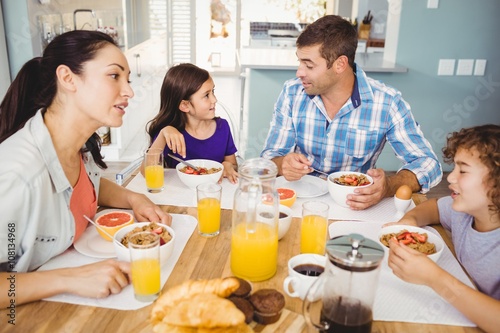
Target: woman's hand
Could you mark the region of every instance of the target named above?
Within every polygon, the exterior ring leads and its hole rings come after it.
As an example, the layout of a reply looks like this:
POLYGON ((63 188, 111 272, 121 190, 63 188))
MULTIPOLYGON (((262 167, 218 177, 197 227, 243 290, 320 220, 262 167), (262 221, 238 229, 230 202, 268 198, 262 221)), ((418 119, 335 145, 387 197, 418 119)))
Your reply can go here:
POLYGON ((164 137, 166 144, 171 151, 180 155, 184 158, 186 157, 186 147, 184 138, 183 134, 178 131, 175 127, 170 126, 166 126, 161 130, 160 134, 164 137))
POLYGON ((131 197, 129 200, 131 207, 133 210, 136 220, 141 221, 159 222, 170 226, 172 221, 172 216, 164 211, 158 206, 151 201, 148 197, 142 194, 131 192, 131 197))
POLYGON ((98 298, 104 298, 112 294, 119 294, 130 282, 128 277, 130 274, 130 263, 113 260, 112 259, 96 263, 73 268, 69 268, 60 272, 69 279, 64 279, 65 288, 69 293, 85 297, 98 298))

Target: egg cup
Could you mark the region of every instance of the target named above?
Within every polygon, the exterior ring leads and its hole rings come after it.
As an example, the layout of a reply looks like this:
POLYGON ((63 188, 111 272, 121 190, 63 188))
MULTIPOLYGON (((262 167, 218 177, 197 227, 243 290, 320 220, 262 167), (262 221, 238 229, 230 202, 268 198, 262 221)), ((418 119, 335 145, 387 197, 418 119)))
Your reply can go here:
POLYGON ((396 216, 397 219, 399 219, 404 216, 405 213, 409 206, 410 206, 412 199, 408 199, 406 200, 398 198, 399 197, 394 196, 394 203, 397 211, 396 216))

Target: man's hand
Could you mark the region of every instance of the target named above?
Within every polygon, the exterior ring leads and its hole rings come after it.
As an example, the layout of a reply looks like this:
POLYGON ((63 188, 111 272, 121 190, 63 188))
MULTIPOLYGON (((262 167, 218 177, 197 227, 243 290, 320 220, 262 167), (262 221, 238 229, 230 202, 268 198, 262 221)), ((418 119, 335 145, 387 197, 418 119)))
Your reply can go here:
POLYGON ((355 194, 351 194, 347 196, 347 203, 351 209, 356 210, 362 210, 371 207, 379 202, 387 195, 389 186, 388 185, 388 178, 386 178, 385 173, 383 169, 371 169, 367 171, 367 174, 373 178, 373 184, 370 186, 362 188, 356 188, 354 191, 355 194))
POLYGON ((373 185, 363 188, 356 188, 354 191, 355 195, 348 195, 347 200, 348 198, 347 204, 354 210, 360 210, 365 209, 374 205, 381 201, 384 198, 393 196, 397 190, 402 185, 407 185, 415 192, 419 191, 421 187, 415 174, 411 171, 405 169, 401 170, 393 176, 387 177, 383 169, 371 169, 366 172, 367 174, 372 177, 374 182, 373 185))
MULTIPOLYGON (((284 176, 287 181, 295 181, 301 179, 305 175, 311 172, 310 166, 312 165, 312 162, 307 159, 303 154, 293 153, 289 153, 281 159, 281 174, 284 176)), ((279 169, 280 165, 277 162, 279 169)))

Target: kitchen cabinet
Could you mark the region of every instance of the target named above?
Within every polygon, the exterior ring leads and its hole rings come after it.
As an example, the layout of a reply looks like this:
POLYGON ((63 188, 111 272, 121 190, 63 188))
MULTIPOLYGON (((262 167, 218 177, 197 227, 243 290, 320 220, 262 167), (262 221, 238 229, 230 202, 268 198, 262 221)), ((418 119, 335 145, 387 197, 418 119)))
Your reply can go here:
POLYGON ((145 124, 154 117, 159 107, 159 94, 162 81, 166 71, 167 56, 166 51, 166 34, 156 34, 152 39, 145 29, 149 29, 149 1, 119 0, 102 1, 98 0, 77 0, 73 1, 59 0, 52 0, 45 4, 31 0, 19 1, 1 0, 1 7, 5 21, 5 31, 11 76, 13 79, 21 67, 30 59, 41 54, 45 40, 49 32, 51 37, 65 31, 74 29, 74 19, 77 19, 77 28, 90 29, 107 26, 112 26, 119 32, 118 39, 120 46, 124 51, 131 69, 131 77, 132 85, 135 95, 130 101, 121 128, 111 128, 111 143, 103 147, 102 152, 106 160, 116 160, 120 159, 124 151, 138 133, 145 132, 145 124), (130 26, 133 22, 137 23, 137 28, 130 26), (130 11, 134 13, 132 22, 131 18, 130 11))

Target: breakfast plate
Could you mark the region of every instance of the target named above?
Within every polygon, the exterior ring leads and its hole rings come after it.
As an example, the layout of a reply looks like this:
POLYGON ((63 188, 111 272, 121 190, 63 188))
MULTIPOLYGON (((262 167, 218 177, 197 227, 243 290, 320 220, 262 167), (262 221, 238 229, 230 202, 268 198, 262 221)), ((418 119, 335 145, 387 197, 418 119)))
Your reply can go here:
POLYGON ((75 250, 82 254, 90 257, 99 258, 112 258, 116 257, 116 255, 113 244, 112 242, 104 240, 98 233, 95 226, 90 225, 85 231, 82 235, 74 244, 75 250))
POLYGON ((280 187, 293 189, 296 193, 298 198, 311 198, 321 196, 328 193, 328 186, 326 181, 318 177, 313 176, 309 175, 304 175, 300 180, 294 181, 287 181, 282 175, 276 179, 276 187, 280 189, 280 187))
MULTIPOLYGON (((80 253, 87 256, 97 258, 115 258, 116 255, 112 241, 107 241, 100 236, 95 226, 89 225, 82 235, 74 244, 74 248, 80 253)), ((133 210, 119 209, 104 209, 96 214, 93 221, 97 220, 100 216, 110 212, 116 211, 120 211, 127 212, 133 214, 133 210)))

